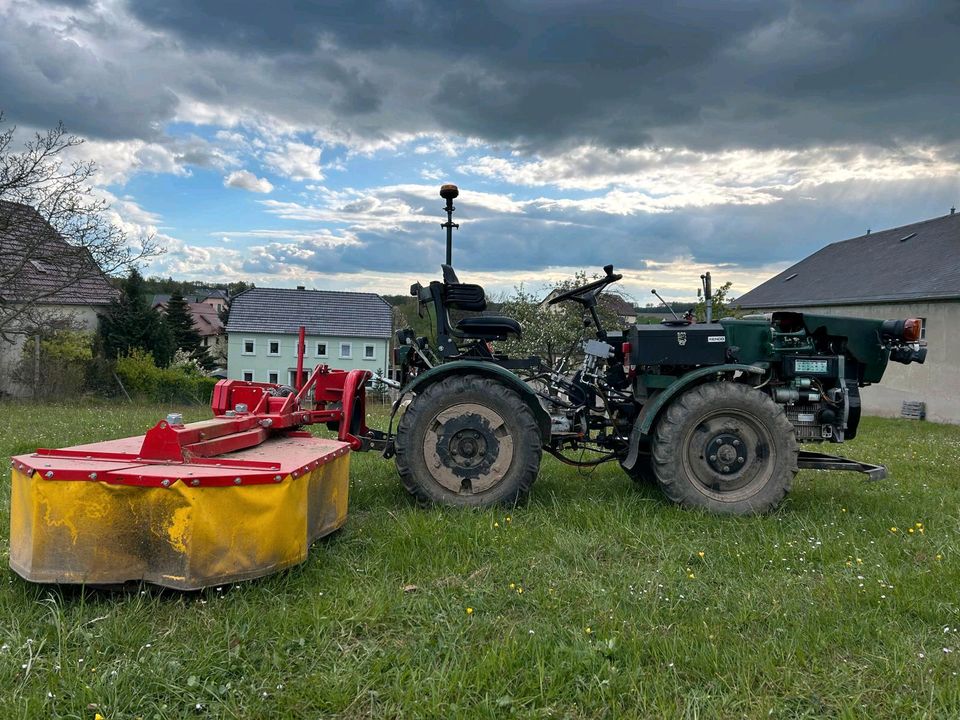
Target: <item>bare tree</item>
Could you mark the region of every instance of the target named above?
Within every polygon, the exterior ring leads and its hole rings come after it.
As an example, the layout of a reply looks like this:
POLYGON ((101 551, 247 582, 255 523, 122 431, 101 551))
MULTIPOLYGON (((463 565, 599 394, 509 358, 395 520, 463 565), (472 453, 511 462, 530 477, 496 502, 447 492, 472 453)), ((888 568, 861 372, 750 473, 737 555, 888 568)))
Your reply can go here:
MULTIPOLYGON (((105 276, 123 273, 139 262, 162 252, 152 236, 130 238, 125 231, 109 221, 107 202, 92 191, 91 182, 96 170, 95 162, 70 160, 70 151, 83 143, 82 139, 68 133, 61 123, 56 128, 35 135, 21 146, 16 145, 14 125, 0 131, 0 337, 15 331, 37 313, 40 306, 74 294, 80 295, 94 283, 102 288, 105 276)), ((0 127, 5 120, 0 112, 0 127)))

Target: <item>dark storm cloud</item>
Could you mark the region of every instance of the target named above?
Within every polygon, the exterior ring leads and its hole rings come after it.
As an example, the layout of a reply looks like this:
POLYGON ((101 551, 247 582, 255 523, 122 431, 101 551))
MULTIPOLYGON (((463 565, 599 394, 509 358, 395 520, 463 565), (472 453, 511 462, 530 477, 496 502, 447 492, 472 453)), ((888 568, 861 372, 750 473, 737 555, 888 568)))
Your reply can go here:
POLYGON ((707 0, 686 3, 506 2, 474 3, 408 2, 377 3, 217 2, 210 0, 131 1, 130 8, 141 21, 198 49, 217 47, 240 56, 283 57, 288 64, 316 56, 363 57, 370 62, 338 79, 343 67, 320 68, 335 82, 346 82, 344 112, 384 112, 370 130, 440 129, 484 138, 553 147, 591 142, 617 147, 654 143, 706 147, 731 146, 791 146, 825 142, 893 142, 911 138, 954 139, 959 134, 960 92, 958 85, 960 6, 955 2, 777 2, 770 0, 723 3, 707 0), (405 105, 406 118, 392 112, 398 103, 405 105), (404 98, 390 98, 401 86, 404 98))
POLYGON ((178 98, 171 90, 148 82, 131 64, 106 60, 95 51, 74 41, 67 35, 52 32, 42 24, 25 21, 12 14, 0 15, 0 106, 14 122, 37 127, 48 127, 63 119, 69 130, 89 137, 110 139, 153 138, 160 136, 159 122, 164 122, 173 116, 178 98))

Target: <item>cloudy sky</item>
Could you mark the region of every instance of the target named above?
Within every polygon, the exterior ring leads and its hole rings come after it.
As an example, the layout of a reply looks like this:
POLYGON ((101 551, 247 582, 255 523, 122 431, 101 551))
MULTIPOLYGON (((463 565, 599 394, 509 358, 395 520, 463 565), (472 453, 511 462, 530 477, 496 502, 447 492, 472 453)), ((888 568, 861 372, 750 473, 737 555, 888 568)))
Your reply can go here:
POLYGON ((694 297, 700 271, 711 268, 716 281, 732 280, 737 295, 829 242, 945 214, 960 198, 960 1, 781 2, 777 0, 438 2, 419 0, 297 2, 290 0, 0 0, 0 110, 24 132, 62 122, 88 140, 81 151, 100 165, 99 184, 128 228, 155 231, 169 251, 146 271, 185 279, 250 280, 262 285, 405 292, 412 280, 435 277, 443 255, 441 182, 460 185, 454 259, 460 275, 502 292, 521 282, 533 287, 611 262, 625 273, 624 291, 644 303, 652 286, 671 298, 694 297))

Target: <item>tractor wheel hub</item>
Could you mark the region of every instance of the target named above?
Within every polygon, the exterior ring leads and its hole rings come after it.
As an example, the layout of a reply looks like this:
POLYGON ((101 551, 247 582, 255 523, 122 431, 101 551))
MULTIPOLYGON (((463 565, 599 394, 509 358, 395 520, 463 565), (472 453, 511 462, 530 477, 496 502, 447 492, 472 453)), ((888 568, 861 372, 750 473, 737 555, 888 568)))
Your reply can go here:
POLYGON ((713 470, 722 475, 731 475, 736 473, 744 467, 748 459, 746 445, 737 433, 724 432, 713 436, 706 445, 705 454, 708 463, 713 470))

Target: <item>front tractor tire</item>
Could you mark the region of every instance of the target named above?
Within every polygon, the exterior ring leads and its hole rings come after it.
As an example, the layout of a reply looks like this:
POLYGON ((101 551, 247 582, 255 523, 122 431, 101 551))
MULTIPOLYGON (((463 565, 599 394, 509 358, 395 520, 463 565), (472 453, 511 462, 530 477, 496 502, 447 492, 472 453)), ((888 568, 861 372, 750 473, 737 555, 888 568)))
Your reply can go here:
POLYGON ((458 507, 481 507, 515 504, 525 498, 538 474, 542 451, 540 433, 532 412, 515 391, 499 381, 471 374, 449 376, 427 387, 415 397, 400 420, 396 438, 396 465, 403 484, 421 505, 437 504, 458 507))
POLYGON ((656 425, 652 446, 653 470, 661 489, 668 499, 684 506, 701 508, 712 512, 741 515, 764 513, 777 507, 789 491, 797 469, 798 448, 794 429, 780 406, 764 393, 747 385, 733 382, 712 382, 688 390, 673 401, 656 425))

